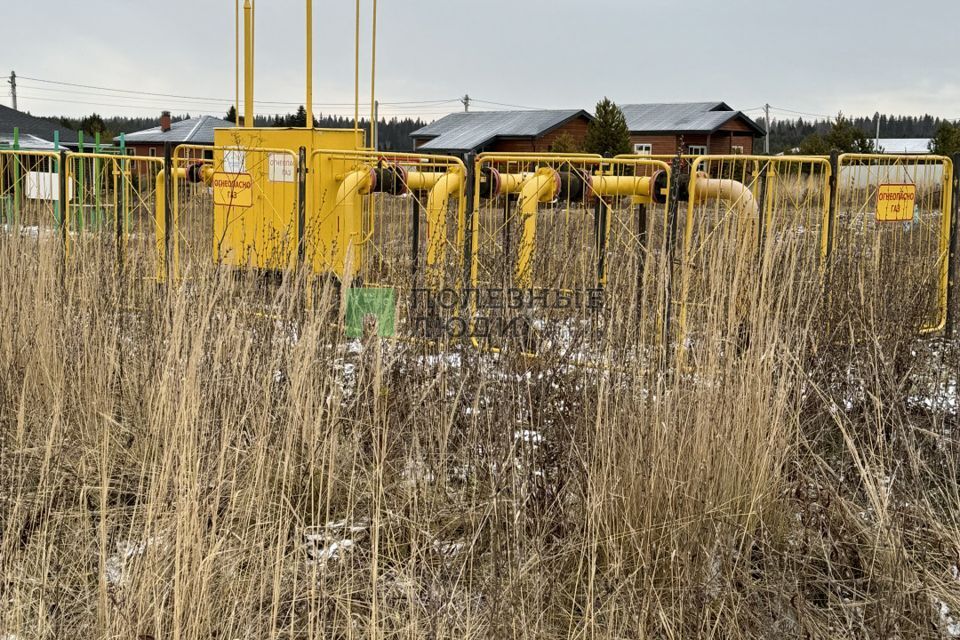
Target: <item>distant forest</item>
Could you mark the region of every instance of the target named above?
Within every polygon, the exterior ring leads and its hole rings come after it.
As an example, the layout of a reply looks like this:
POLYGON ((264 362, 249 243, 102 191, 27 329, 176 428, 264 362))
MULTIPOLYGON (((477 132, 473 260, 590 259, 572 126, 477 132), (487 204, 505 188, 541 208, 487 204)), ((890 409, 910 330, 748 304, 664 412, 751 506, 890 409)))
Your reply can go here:
MULTIPOLYGON (((75 130, 82 130, 91 136, 100 131, 102 141, 108 141, 121 133, 130 133, 159 126, 159 117, 139 117, 103 116, 93 114, 82 118, 52 118, 68 128, 75 130)), ((381 119, 378 126, 379 147, 383 150, 392 151, 412 151, 412 141, 409 134, 428 123, 418 118, 388 119, 381 119)), ((255 127, 303 127, 306 123, 306 110, 301 106, 297 112, 283 115, 259 115, 255 117, 255 127)), ((319 128, 353 128, 353 118, 320 114, 314 117, 314 125, 319 128)), ((191 118, 191 113, 172 116, 172 121, 176 122, 191 118)), ((232 106, 229 111, 219 117, 231 121, 235 118, 232 106)), ((360 127, 365 131, 369 131, 369 118, 360 120, 360 127)))
MULTIPOLYGON (((770 151, 774 154, 798 148, 803 140, 812 134, 825 135, 830 131, 834 120, 805 120, 799 118, 795 120, 773 120, 770 127, 770 151)), ((896 116, 880 115, 880 138, 933 138, 938 128, 945 120, 928 115, 920 116, 896 116)), ((876 117, 855 117, 845 116, 854 127, 864 133, 872 141, 876 135, 876 117)), ((759 124, 763 124, 761 118, 759 124)))
MULTIPOLYGON (((83 130, 92 136, 98 130, 103 140, 108 140, 122 132, 127 133, 158 126, 159 118, 104 116, 93 114, 84 118, 56 118, 65 126, 75 130, 83 130)), ((830 131, 833 120, 806 120, 799 118, 795 120, 775 120, 771 123, 770 140, 771 153, 778 153, 799 147, 803 140, 813 134, 825 135, 830 131)), ((929 115, 919 116, 900 116, 880 115, 880 138, 932 138, 943 120, 929 115)), ((412 151, 411 133, 429 122, 423 120, 408 118, 400 119, 395 118, 388 120, 381 120, 378 128, 379 148, 389 151, 412 151)), ((255 119, 256 126, 265 127, 305 126, 307 112, 301 106, 296 113, 273 115, 258 115, 255 119)), ((325 128, 349 128, 353 126, 352 118, 319 114, 315 119, 315 126, 325 128)), ((848 117, 849 121, 871 139, 876 135, 876 121, 874 117, 848 117)), ((233 121, 233 107, 221 117, 233 121)), ((369 119, 361 119, 361 127, 366 131, 369 126, 369 119)), ((175 121, 189 118, 191 114, 185 114, 173 117, 175 121)))

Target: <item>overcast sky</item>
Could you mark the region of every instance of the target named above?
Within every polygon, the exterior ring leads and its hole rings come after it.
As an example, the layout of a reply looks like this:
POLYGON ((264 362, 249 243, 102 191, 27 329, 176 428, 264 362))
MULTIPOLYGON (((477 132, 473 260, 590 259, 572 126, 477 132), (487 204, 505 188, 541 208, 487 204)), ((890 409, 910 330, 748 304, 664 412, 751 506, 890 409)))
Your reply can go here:
MULTIPOLYGON (((455 100, 467 92, 475 101, 471 109, 501 109, 489 102, 543 108, 590 107, 605 94, 619 103, 722 100, 743 111, 773 104, 775 117, 795 117, 789 111, 818 114, 926 113, 960 119, 960 0, 806 0, 802 2, 727 0, 380 0, 377 83, 382 116, 421 115, 430 119, 463 107, 455 100)), ((154 115, 165 107, 176 112, 223 114, 234 94, 234 0, 0 0, 0 74, 15 70, 19 77, 19 108, 41 115, 124 114, 154 115), (197 100, 130 94, 44 83, 27 78, 201 98, 197 100)), ((260 0, 256 17, 256 97, 259 113, 289 112, 304 100, 304 0, 260 0)), ((353 114, 353 0, 315 0, 315 112, 353 114)), ((362 0, 361 101, 370 102, 370 0, 362 0)), ((5 83, 2 104, 12 104, 5 83)))

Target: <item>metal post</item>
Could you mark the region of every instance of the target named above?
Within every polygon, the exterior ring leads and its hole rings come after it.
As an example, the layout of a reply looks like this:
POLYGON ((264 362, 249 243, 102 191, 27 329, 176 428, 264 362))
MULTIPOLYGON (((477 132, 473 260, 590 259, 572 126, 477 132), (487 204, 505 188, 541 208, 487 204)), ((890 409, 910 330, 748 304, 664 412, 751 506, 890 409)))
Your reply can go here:
MULTIPOLYGON (((83 208, 83 199, 85 192, 85 166, 82 158, 78 158, 78 201, 76 213, 78 232, 82 234, 85 226, 85 216, 83 208)), ((84 153, 84 136, 83 131, 78 131, 78 150, 80 154, 84 153)))
POLYGON ((67 237, 68 217, 67 213, 68 184, 66 170, 66 151, 62 149, 59 152, 58 170, 59 190, 57 204, 64 203, 64 215, 59 220, 61 243, 65 261, 67 252, 67 237))
POLYGON ((463 250, 465 274, 464 279, 464 288, 472 287, 473 272, 472 268, 474 244, 474 219, 476 214, 475 207, 475 191, 476 169, 475 165, 476 157, 475 153, 468 153, 465 157, 466 170, 465 197, 466 202, 464 244, 463 250))
MULTIPOLYGON (((68 220, 65 214, 61 219, 58 214, 60 236, 61 244, 61 267, 60 278, 61 290, 65 292, 65 281, 67 268, 68 252, 68 220)), ((58 211, 61 202, 66 202, 68 181, 65 169, 66 165, 66 150, 59 149, 58 172, 58 178, 59 190, 57 202, 58 211)), ((59 131, 55 132, 55 141, 59 148, 59 131)))
MULTIPOLYGON (((126 189, 125 185, 126 171, 126 160, 121 158, 120 163, 120 176, 119 189, 115 189, 118 205, 115 209, 114 216, 114 233, 116 248, 118 272, 122 279, 123 269, 123 249, 126 213, 126 189)), ((116 163, 113 170, 116 171, 116 163)))
POLYGON ((839 197, 838 188, 839 158, 839 152, 835 150, 830 153, 830 160, 831 174, 829 180, 829 212, 827 224, 827 236, 826 259, 827 263, 826 267, 829 268, 831 262, 834 242, 835 226, 835 221, 839 197))
POLYGON ((419 269, 420 228, 421 204, 421 197, 423 192, 417 191, 412 194, 411 201, 412 239, 412 252, 411 256, 412 268, 412 274, 415 283, 419 269))
MULTIPOLYGON (((101 209, 101 184, 102 180, 101 169, 101 162, 98 156, 94 160, 95 205, 94 220, 98 229, 103 226, 103 213, 101 209)), ((101 147, 100 132, 95 132, 95 153, 99 156, 102 150, 101 147)))
MULTIPOLYGON (((13 219, 16 227, 16 222, 19 215, 21 203, 21 157, 16 152, 13 156, 13 181, 14 191, 13 214, 13 219)), ((14 127, 13 138, 13 147, 14 151, 20 151, 19 134, 19 127, 14 127)))
POLYGON ((126 204, 126 189, 127 161, 126 154, 127 152, 125 138, 125 134, 121 133, 119 137, 120 151, 121 158, 120 165, 121 175, 120 184, 122 221, 122 230, 125 234, 129 229, 129 223, 126 204))
POLYGON ((372 149, 378 150, 377 137, 378 104, 376 98, 376 68, 377 46, 377 13, 378 5, 377 0, 373 0, 372 5, 371 50, 371 102, 370 145, 372 149))
POLYGON ((172 145, 169 141, 164 143, 164 179, 165 183, 164 214, 164 243, 163 268, 167 282, 170 283, 170 249, 172 229, 171 218, 172 218, 171 207, 171 200, 173 196, 173 175, 172 152, 172 145))
MULTIPOLYGON (((60 191, 58 199, 55 202, 55 222, 62 227, 65 226, 67 212, 66 205, 62 204, 65 202, 65 191, 60 191)), ((59 130, 54 130, 54 150, 60 153, 60 141, 59 130)), ((58 164, 58 173, 63 174, 65 169, 63 162, 63 154, 61 153, 61 160, 58 164)), ((65 185, 65 180, 60 181, 61 186, 65 185)))
POLYGON ((648 249, 648 217, 646 204, 638 204, 636 208, 638 231, 639 254, 638 257, 638 293, 642 292, 645 274, 646 256, 648 249))
POLYGON ((373 115, 371 125, 371 135, 372 143, 371 145, 374 150, 379 150, 379 137, 378 133, 379 115, 379 102, 374 100, 373 115))
POLYGON ((302 268, 304 263, 305 257, 306 205, 306 185, 307 169, 306 148, 302 145, 299 149, 298 165, 298 209, 297 232, 297 265, 302 268))
POLYGON ((253 55, 254 37, 253 8, 250 0, 245 0, 244 7, 245 49, 245 87, 244 110, 244 126, 248 128, 253 127, 255 115, 254 108, 254 64, 253 55))
POLYGON ((607 206, 602 197, 597 195, 594 214, 595 220, 595 233, 597 256, 597 283, 599 288, 603 288, 605 283, 605 256, 607 240, 607 206))
POLYGON ((758 230, 757 243, 758 265, 762 264, 763 243, 764 239, 766 220, 766 208, 767 186, 769 167, 769 161, 765 161, 757 177, 759 186, 758 209, 758 230))
POLYGON ((960 153, 955 153, 952 158, 953 163, 951 220, 950 229, 950 240, 948 258, 948 273, 947 310, 945 332, 946 336, 952 339, 955 335, 956 329, 958 270, 958 255, 960 255, 960 220, 960 153))
POLYGON ((312 67, 313 51, 313 0, 306 0, 306 98, 306 127, 312 129, 313 127, 313 77, 312 67))
POLYGON ((668 229, 666 241, 665 281, 663 301, 663 311, 661 331, 662 339, 662 358, 664 371, 670 367, 670 332, 672 297, 672 284, 674 264, 674 253, 677 233, 679 201, 680 197, 680 179, 681 159, 679 154, 672 160, 671 175, 671 183, 668 196, 667 209, 668 229))

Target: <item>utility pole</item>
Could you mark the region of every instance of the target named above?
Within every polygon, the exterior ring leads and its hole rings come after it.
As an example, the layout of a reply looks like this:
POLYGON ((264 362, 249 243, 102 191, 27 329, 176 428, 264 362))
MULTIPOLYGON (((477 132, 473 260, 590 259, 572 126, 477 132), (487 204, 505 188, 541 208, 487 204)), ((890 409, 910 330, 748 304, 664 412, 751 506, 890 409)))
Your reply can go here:
POLYGON ((764 141, 764 151, 765 155, 770 155, 770 106, 768 102, 764 107, 765 115, 765 125, 766 133, 764 141))
POLYGON ((11 86, 12 106, 14 110, 18 110, 17 96, 16 77, 15 71, 11 71, 10 78, 8 82, 11 86))
POLYGON ((469 94, 467 94, 460 100, 464 106, 464 111, 469 113, 470 98, 469 94))
POLYGON ((876 120, 876 134, 874 152, 880 153, 880 147, 879 143, 880 137, 880 113, 876 112, 875 116, 876 120))

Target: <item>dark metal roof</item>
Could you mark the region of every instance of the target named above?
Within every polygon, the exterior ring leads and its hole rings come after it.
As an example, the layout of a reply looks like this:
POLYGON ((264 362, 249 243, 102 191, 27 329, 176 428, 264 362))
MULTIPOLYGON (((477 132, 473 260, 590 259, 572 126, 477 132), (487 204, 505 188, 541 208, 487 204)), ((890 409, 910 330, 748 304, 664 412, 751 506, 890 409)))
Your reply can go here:
POLYGON ((688 103, 635 104, 620 105, 631 133, 713 133, 734 118, 740 118, 758 135, 765 134, 763 128, 741 112, 734 110, 724 102, 698 102, 688 103))
POLYGON ((542 110, 475 112, 453 113, 413 132, 411 138, 430 138, 429 142, 420 146, 417 150, 432 151, 461 152, 473 151, 480 148, 497 138, 510 138, 539 137, 579 116, 592 120, 592 116, 585 110, 542 110))
MULTIPOLYGON (((214 130, 222 128, 233 128, 235 124, 212 116, 201 116, 171 123, 171 128, 165 132, 158 126, 124 135, 126 144, 160 144, 168 142, 179 144, 199 144, 214 145, 214 130)), ((119 143, 119 136, 113 139, 119 143)))
POLYGON ((43 140, 52 141, 55 137, 54 132, 59 130, 60 142, 67 144, 74 144, 78 141, 77 133, 55 121, 36 117, 0 104, 0 134, 12 136, 14 128, 18 128, 21 136, 29 135, 43 140))

